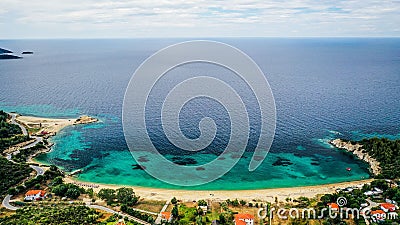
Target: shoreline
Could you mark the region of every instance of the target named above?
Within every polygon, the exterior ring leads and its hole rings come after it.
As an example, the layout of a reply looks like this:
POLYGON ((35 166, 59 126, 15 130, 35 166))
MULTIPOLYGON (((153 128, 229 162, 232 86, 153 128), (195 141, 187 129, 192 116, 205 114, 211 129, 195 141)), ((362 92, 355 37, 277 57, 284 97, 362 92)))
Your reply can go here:
POLYGON ((362 145, 358 144, 359 143, 353 145, 350 141, 346 141, 339 139, 335 139, 328 142, 330 143, 330 144, 339 149, 343 149, 347 152, 351 153, 359 159, 369 164, 369 169, 371 173, 375 176, 379 175, 380 174, 382 170, 381 171, 380 163, 375 159, 370 156, 362 147, 362 145))
POLYGON ((134 192, 142 198, 152 200, 170 200, 173 196, 185 202, 197 201, 202 199, 219 200, 234 199, 236 198, 251 201, 255 199, 265 201, 275 201, 275 197, 277 197, 279 201, 284 201, 287 197, 292 198, 305 197, 312 198, 324 194, 336 192, 336 189, 341 189, 349 187, 354 187, 370 183, 375 179, 367 179, 355 181, 341 182, 337 183, 316 185, 295 187, 274 188, 247 190, 197 190, 173 189, 145 187, 130 185, 107 184, 101 183, 93 183, 79 180, 75 177, 67 176, 63 179, 65 183, 71 183, 86 188, 92 188, 96 192, 103 188, 116 189, 123 187, 133 188, 134 192))

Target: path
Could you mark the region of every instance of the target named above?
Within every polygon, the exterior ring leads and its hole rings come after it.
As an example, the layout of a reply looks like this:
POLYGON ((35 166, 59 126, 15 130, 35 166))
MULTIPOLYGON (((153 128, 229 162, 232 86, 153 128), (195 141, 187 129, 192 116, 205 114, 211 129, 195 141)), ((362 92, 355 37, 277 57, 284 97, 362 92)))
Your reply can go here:
POLYGON ((124 213, 118 212, 106 207, 97 205, 93 205, 87 204, 88 207, 105 211, 113 214, 117 214, 120 215, 124 217, 128 217, 129 219, 141 224, 146 225, 151 225, 151 224, 135 217, 129 215, 124 213))
POLYGON ((28 131, 27 130, 23 125, 18 123, 17 121, 16 123, 16 118, 17 114, 16 113, 12 113, 10 114, 11 116, 11 124, 13 124, 18 125, 21 129, 23 133, 23 135, 27 136, 28 135, 28 131))
POLYGON ((155 224, 161 224, 162 216, 162 212, 166 212, 165 211, 168 207, 170 203, 170 200, 168 200, 161 210, 159 214, 158 215, 157 220, 156 218, 155 224))
POLYGON ((30 167, 36 171, 36 177, 38 177, 40 175, 44 175, 44 169, 38 166, 30 165, 30 167))
POLYGON ((12 196, 13 195, 8 195, 3 199, 2 204, 6 209, 14 211, 18 209, 19 209, 19 207, 15 207, 11 205, 10 204, 9 202, 12 196))

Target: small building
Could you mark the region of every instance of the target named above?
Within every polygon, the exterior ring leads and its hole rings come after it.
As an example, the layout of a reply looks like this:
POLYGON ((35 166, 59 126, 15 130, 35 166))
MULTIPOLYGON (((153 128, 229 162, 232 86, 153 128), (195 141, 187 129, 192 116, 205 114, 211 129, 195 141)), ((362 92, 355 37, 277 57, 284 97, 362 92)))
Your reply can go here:
POLYGON ((123 219, 122 219, 118 220, 118 222, 114 225, 126 225, 126 224, 123 219))
POLYGON ((201 209, 204 215, 208 212, 208 206, 198 206, 199 209, 201 209))
POLYGON ((167 222, 171 222, 172 218, 172 216, 171 212, 162 212, 161 215, 161 219, 167 221, 167 222))
POLYGON ((46 191, 42 190, 28 190, 30 191, 26 192, 24 200, 27 201, 39 200, 43 200, 47 195, 46 191))
POLYGON ((376 187, 374 189, 374 194, 381 194, 384 192, 382 190, 376 187))
POLYGON ((381 203, 380 205, 381 209, 385 212, 394 212, 396 210, 396 206, 394 204, 388 203, 381 203))
POLYGON ((336 203, 329 203, 327 204, 328 206, 331 210, 335 210, 336 211, 337 210, 338 212, 339 208, 339 205, 336 203))
POLYGON ((368 191, 363 193, 365 194, 363 195, 370 196, 374 195, 374 192, 372 191, 368 191))
POLYGON ((236 214, 235 217, 235 225, 254 225, 254 216, 253 216, 249 214, 236 214))
POLYGON ((371 214, 371 218, 376 220, 377 221, 384 221, 386 217, 386 213, 382 210, 374 210, 376 211, 372 211, 371 214))

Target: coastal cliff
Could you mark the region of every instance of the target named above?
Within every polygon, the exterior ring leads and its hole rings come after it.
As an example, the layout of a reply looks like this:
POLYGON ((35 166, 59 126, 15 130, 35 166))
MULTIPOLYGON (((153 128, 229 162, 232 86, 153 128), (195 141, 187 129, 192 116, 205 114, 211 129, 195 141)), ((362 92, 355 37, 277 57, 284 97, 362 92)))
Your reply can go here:
POLYGON ((370 169, 371 171, 375 176, 381 174, 381 169, 380 164, 377 160, 373 158, 362 148, 363 146, 357 143, 353 145, 350 141, 346 141, 339 139, 334 139, 336 140, 331 140, 329 143, 337 148, 347 150, 345 151, 350 152, 352 153, 360 159, 366 162, 370 165, 370 169))

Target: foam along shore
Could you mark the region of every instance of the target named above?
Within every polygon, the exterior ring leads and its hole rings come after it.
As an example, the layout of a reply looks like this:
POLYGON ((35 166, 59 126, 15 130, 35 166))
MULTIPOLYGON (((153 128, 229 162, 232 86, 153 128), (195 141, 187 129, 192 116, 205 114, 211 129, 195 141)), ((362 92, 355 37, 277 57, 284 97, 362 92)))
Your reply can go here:
POLYGON ((16 121, 21 124, 22 124, 31 131, 30 135, 43 136, 50 136, 54 135, 62 129, 69 126, 80 124, 86 124, 96 122, 98 121, 98 119, 85 115, 75 119, 65 119, 47 118, 28 116, 16 115, 16 121))
POLYGON ((340 139, 334 139, 336 140, 331 140, 329 143, 336 147, 336 148, 343 149, 354 154, 356 157, 368 163, 371 171, 375 176, 380 174, 381 172, 381 168, 379 162, 375 159, 370 156, 362 147, 362 145, 358 144, 353 144, 349 141, 345 141, 340 139))
POLYGON ((93 188, 93 190, 97 192, 102 188, 117 189, 123 187, 129 187, 133 188, 136 194, 145 199, 154 200, 170 200, 173 196, 185 202, 197 201, 201 199, 219 200, 234 199, 241 199, 251 201, 254 199, 271 202, 275 201, 275 197, 280 201, 285 201, 286 198, 293 198, 305 197, 312 198, 322 194, 335 193, 337 189, 343 189, 348 187, 361 188, 362 185, 371 183, 374 179, 369 179, 357 181, 344 182, 340 183, 311 186, 267 189, 245 190, 185 190, 167 189, 122 185, 118 185, 95 183, 80 181, 73 177, 68 176, 63 179, 67 183, 72 183, 85 188, 93 188))

